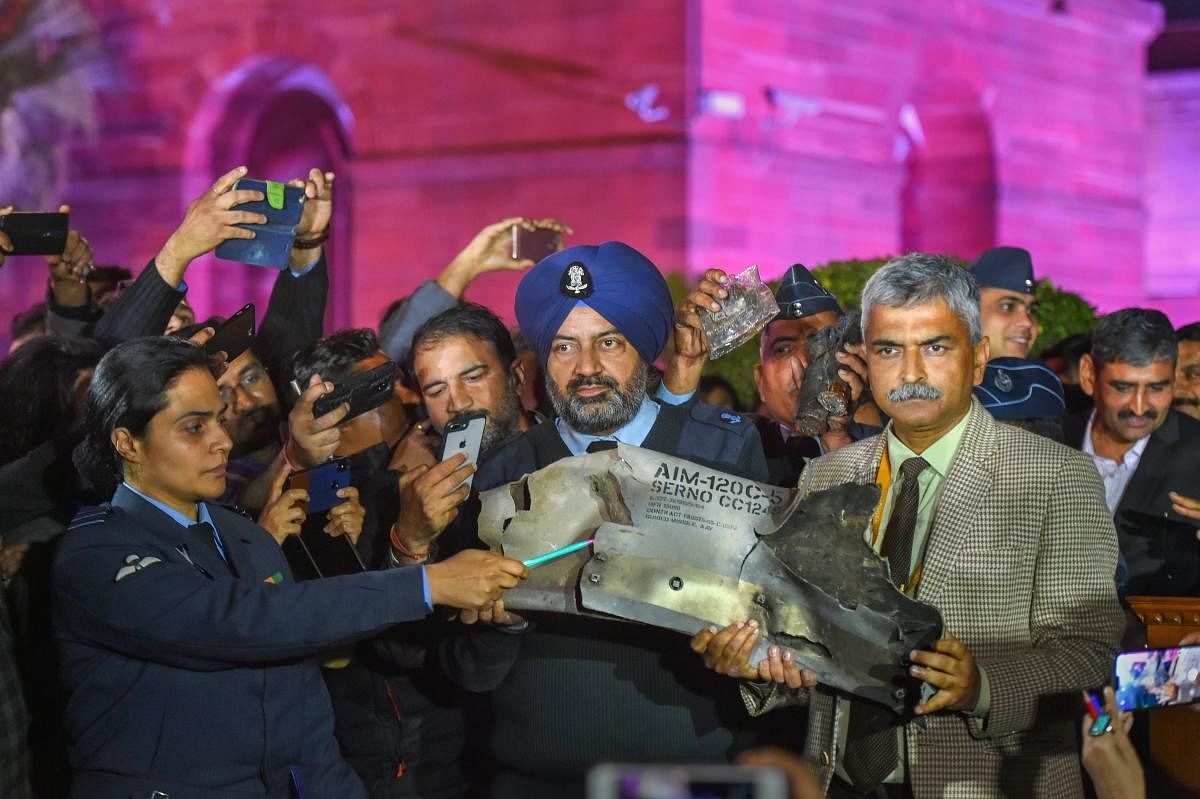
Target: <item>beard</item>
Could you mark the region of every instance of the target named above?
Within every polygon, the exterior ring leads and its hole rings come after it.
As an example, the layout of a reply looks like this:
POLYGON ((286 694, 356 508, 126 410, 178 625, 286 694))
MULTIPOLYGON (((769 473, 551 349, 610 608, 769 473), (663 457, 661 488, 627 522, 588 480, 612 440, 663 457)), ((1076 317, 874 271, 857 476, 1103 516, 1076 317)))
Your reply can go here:
POLYGON ((243 457, 280 441, 279 425, 282 417, 277 405, 265 405, 249 411, 226 426, 233 442, 233 447, 230 455, 231 459, 243 457))
POLYGON ((486 424, 480 447, 481 455, 504 443, 519 433, 523 409, 519 395, 510 376, 500 406, 486 410, 486 424))
POLYGON ((546 384, 548 394, 556 413, 573 429, 584 434, 597 435, 609 433, 627 424, 636 414, 645 396, 648 382, 647 368, 640 360, 626 384, 622 385, 612 378, 604 375, 586 376, 578 375, 567 382, 565 394, 547 374, 546 384), (584 398, 578 394, 579 389, 590 386, 600 386, 608 389, 608 393, 584 398))

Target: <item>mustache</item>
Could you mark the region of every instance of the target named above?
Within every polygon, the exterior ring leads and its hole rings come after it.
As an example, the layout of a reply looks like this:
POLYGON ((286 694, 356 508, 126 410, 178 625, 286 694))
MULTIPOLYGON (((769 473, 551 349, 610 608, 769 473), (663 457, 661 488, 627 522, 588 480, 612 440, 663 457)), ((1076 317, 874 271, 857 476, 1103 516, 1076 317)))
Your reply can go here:
POLYGON ((887 398, 890 402, 897 403, 913 400, 937 400, 942 398, 942 392, 937 388, 927 383, 918 382, 914 383, 904 383, 888 391, 887 398))
POLYGON ((1143 414, 1137 414, 1129 410, 1122 410, 1118 412, 1118 419, 1124 420, 1139 419, 1145 419, 1151 421, 1157 419, 1158 413, 1153 410, 1148 410, 1143 414))
POLYGON ((1179 397, 1173 400, 1173 407, 1200 407, 1200 398, 1179 397))
MULTIPOLYGON (((567 390, 568 394, 574 394, 581 388, 595 386, 603 387, 615 392, 620 390, 620 384, 613 378, 601 375, 589 376, 581 376, 573 377, 567 384, 567 390)), ((591 400, 595 398, 585 398, 591 400)))

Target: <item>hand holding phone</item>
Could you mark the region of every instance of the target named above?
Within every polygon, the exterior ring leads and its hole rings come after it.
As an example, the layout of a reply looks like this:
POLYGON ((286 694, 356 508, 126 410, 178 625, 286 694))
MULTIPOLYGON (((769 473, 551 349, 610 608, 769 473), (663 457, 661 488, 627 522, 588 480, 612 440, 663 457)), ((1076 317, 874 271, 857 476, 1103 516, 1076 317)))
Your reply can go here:
POLYGON ((308 498, 307 492, 301 488, 284 489, 290 472, 286 469, 280 469, 272 484, 267 502, 258 516, 257 524, 265 530, 282 546, 288 537, 299 534, 306 517, 304 505, 308 498))
POLYGON ((1082 761, 1099 797, 1129 797, 1145 795, 1144 774, 1137 754, 1128 736, 1133 722, 1132 715, 1121 711, 1117 706, 1113 688, 1104 687, 1104 703, 1085 693, 1085 699, 1089 706, 1089 713, 1083 720, 1082 761), (1092 718, 1098 712, 1098 718, 1092 718))
POLYGON ((324 512, 347 501, 338 495, 339 491, 350 486, 351 474, 349 463, 346 458, 332 460, 312 468, 291 473, 284 486, 285 491, 297 489, 307 492, 307 500, 300 503, 306 515, 324 512))
POLYGON ((332 458, 340 446, 341 438, 339 427, 348 410, 347 406, 336 407, 332 412, 318 416, 314 414, 314 405, 320 398, 333 390, 333 385, 321 380, 319 375, 312 375, 306 388, 301 391, 297 381, 292 380, 292 389, 297 392, 294 405, 288 415, 288 439, 285 445, 285 456, 293 468, 316 466, 332 458))
POLYGON ((486 419, 485 414, 475 413, 454 418, 445 426, 440 462, 433 466, 419 465, 412 467, 401 476, 399 483, 401 497, 400 512, 395 531, 403 546, 402 553, 423 554, 457 515, 459 507, 469 494, 486 419))
POLYGON ((245 166, 234 169, 217 179, 213 186, 190 204, 182 221, 155 257, 155 264, 167 285, 176 285, 182 278, 189 263, 229 239, 253 239, 255 234, 243 225, 266 224, 266 215, 235 207, 244 204, 262 200, 264 196, 260 191, 248 189, 236 189, 234 184, 247 173, 245 166))
POLYGON ((358 498, 357 490, 350 485, 351 472, 348 460, 344 458, 323 463, 313 468, 291 473, 284 484, 287 491, 302 491, 308 500, 296 502, 305 511, 306 519, 297 535, 284 541, 284 553, 298 580, 357 573, 367 569, 356 547, 366 513, 358 498), (328 512, 323 525, 317 526, 322 520, 315 515, 328 512))
POLYGON ((263 222, 240 222, 235 225, 254 234, 252 238, 229 239, 220 243, 215 250, 217 257, 243 263, 270 267, 282 270, 288 267, 296 229, 301 220, 307 198, 305 188, 272 181, 242 178, 234 185, 235 192, 251 191, 262 195, 262 199, 239 202, 236 211, 254 214, 263 218, 263 222))

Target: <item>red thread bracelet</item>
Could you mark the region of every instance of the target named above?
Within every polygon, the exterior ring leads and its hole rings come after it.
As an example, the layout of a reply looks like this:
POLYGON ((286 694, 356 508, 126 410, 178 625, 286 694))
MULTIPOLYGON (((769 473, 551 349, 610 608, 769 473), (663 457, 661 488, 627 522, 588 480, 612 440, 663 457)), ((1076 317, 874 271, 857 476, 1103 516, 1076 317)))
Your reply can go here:
POLYGON ((429 551, 428 547, 423 553, 418 553, 414 552, 404 545, 399 536, 396 524, 392 524, 389 538, 392 545, 396 550, 406 557, 413 560, 426 560, 429 556, 429 551))
POLYGON ((288 456, 287 450, 290 443, 290 438, 284 445, 281 452, 284 463, 291 472, 298 472, 303 470, 294 465, 288 456))

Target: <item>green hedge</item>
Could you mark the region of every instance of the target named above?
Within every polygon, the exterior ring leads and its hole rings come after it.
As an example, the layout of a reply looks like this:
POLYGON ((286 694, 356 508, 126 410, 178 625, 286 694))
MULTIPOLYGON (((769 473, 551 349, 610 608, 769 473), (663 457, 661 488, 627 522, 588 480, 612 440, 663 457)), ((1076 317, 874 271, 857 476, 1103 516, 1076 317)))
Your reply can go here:
MULTIPOLYGON (((1041 309, 1035 355, 1071 334, 1089 332, 1097 320, 1096 309, 1077 294, 1057 288, 1046 278, 1037 282, 1036 297, 1041 309)), ((868 279, 887 259, 834 261, 812 270, 813 274, 837 299, 845 310, 858 310, 862 287, 868 279)), ((758 404, 757 390, 752 377, 753 366, 759 362, 760 338, 756 338, 717 361, 709 361, 704 373, 722 376, 734 386, 744 407, 753 408, 758 404)), ((672 272, 666 278, 674 300, 678 302, 691 286, 682 273, 672 272)), ((778 287, 778 281, 771 281, 772 290, 778 287)))

